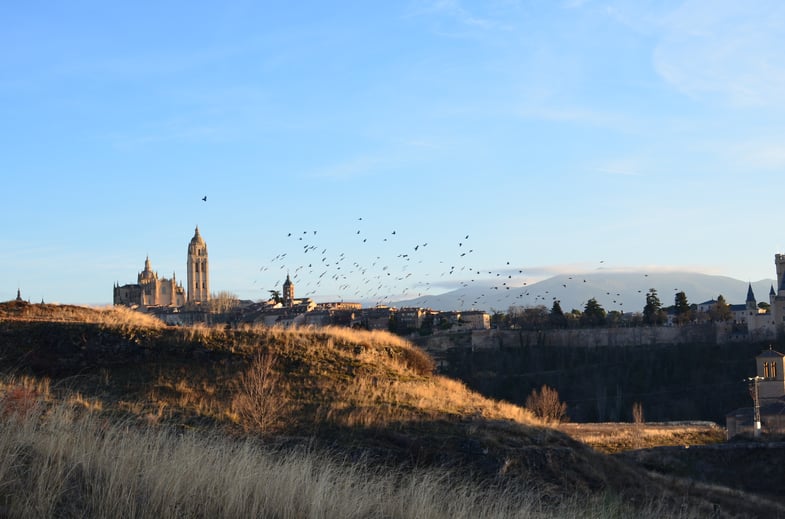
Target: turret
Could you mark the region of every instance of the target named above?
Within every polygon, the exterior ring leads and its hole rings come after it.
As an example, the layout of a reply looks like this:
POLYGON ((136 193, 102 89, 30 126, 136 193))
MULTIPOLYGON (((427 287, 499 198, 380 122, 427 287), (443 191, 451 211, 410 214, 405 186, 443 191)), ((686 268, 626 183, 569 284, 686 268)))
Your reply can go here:
POLYGON ((752 287, 750 282, 748 285, 748 290, 746 300, 746 305, 747 309, 753 310, 757 310, 757 304, 752 287))

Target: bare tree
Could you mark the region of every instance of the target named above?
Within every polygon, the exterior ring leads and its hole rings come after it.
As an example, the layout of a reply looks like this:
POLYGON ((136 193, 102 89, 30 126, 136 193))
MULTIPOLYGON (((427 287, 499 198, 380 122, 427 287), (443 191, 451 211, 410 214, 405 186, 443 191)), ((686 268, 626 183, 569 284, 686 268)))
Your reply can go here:
POLYGON ((239 299, 235 294, 225 291, 220 292, 212 295, 210 301, 210 311, 213 313, 221 314, 230 312, 239 306, 239 299))
POLYGON ((239 378, 239 386, 233 401, 233 408, 240 418, 243 425, 247 428, 265 432, 275 429, 281 425, 290 407, 286 395, 285 380, 275 368, 276 360, 274 354, 264 353, 256 356, 252 361, 248 369, 239 378))
POLYGON ((525 407, 534 413, 538 417, 548 422, 560 423, 566 417, 567 405, 560 401, 558 391, 543 384, 539 392, 535 388, 527 398, 525 407))

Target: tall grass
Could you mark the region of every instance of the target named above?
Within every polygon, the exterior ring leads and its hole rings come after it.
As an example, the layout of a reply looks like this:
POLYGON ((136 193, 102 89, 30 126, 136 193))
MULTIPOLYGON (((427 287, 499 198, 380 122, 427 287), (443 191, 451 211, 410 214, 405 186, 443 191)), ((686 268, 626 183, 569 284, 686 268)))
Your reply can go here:
POLYGON ((116 327, 123 329, 136 328, 145 328, 160 329, 166 327, 165 323, 153 315, 134 310, 124 306, 113 306, 91 307, 72 305, 44 304, 36 304, 9 302, 0 306, 0 320, 13 320, 36 321, 93 323, 116 327))
MULTIPOLYGON (((440 470, 383 471, 306 449, 273 451, 250 439, 234 441, 216 433, 180 434, 161 427, 138 427, 124 422, 110 423, 81 409, 65 405, 47 407, 42 404, 26 415, 10 414, 0 427, 0 515, 21 518, 51 517, 176 518, 186 517, 365 518, 462 518, 627 517, 634 513, 642 518, 668 516, 668 511, 653 503, 634 507, 607 496, 583 497, 556 502, 533 490, 513 483, 510 487, 479 486, 459 475, 440 470)), ((683 511, 681 517, 697 516, 683 511)))

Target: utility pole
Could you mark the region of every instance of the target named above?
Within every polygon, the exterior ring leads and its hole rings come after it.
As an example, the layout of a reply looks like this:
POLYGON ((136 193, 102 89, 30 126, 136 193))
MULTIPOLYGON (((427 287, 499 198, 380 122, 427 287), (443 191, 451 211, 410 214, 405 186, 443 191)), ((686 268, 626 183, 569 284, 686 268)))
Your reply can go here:
POLYGON ((756 438, 760 436, 761 432, 760 402, 759 400, 758 383, 759 380, 763 380, 763 377, 759 376, 751 377, 747 379, 753 382, 754 415, 753 434, 756 438))

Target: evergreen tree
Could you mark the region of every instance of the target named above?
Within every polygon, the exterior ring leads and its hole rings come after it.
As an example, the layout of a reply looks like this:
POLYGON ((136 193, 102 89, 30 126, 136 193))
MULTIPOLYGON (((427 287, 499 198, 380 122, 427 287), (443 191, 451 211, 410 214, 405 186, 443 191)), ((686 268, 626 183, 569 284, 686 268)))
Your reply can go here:
POLYGON ((560 300, 554 300, 549 316, 549 320, 552 327, 557 328, 565 328, 567 325, 567 318, 564 313, 560 305, 560 300))
POLYGON ((646 295, 646 304, 643 310, 643 322, 648 325, 662 325, 666 320, 666 316, 655 288, 651 288, 646 295))
POLYGON ((603 326, 606 322, 606 310, 597 302, 595 298, 591 298, 587 302, 580 319, 581 326, 603 326))
POLYGON ((712 321, 716 322, 727 321, 732 319, 732 312, 723 295, 719 295, 716 302, 709 311, 710 317, 712 321))
POLYGON ((676 316, 677 324, 684 324, 690 322, 692 319, 692 309, 688 302, 685 292, 680 291, 676 293, 674 303, 674 312, 676 316))

